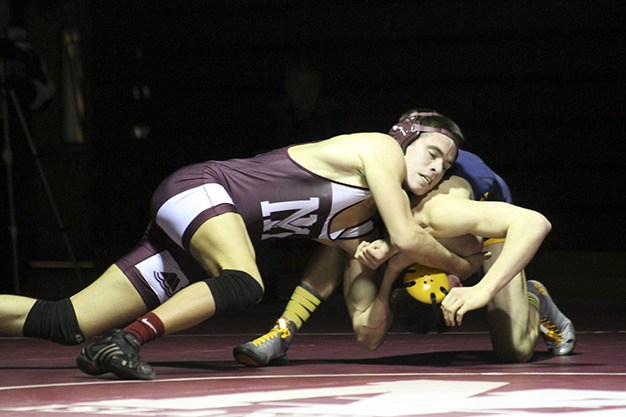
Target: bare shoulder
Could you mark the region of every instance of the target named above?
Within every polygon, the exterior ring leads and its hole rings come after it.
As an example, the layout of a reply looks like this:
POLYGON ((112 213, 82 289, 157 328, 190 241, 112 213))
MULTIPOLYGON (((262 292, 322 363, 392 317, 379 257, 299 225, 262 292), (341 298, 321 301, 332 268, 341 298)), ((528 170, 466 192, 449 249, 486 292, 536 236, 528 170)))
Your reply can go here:
POLYGON ((367 132, 365 133, 357 133, 349 135, 344 135, 340 138, 346 141, 346 145, 350 147, 354 153, 356 151, 367 153, 375 153, 381 156, 387 154, 403 155, 402 149, 394 138, 384 133, 372 132, 367 132))
POLYGON ((330 179, 360 186, 365 186, 362 176, 363 172, 363 161, 369 158, 395 158, 402 157, 402 150, 394 139, 390 136, 382 133, 372 132, 366 132, 341 135, 322 141, 297 145, 289 148, 289 156, 296 162, 312 172, 330 179))
POLYGON ((469 182, 463 178, 458 176, 451 176, 441 182, 422 199, 422 203, 425 203, 435 197, 442 195, 446 195, 468 200, 473 200, 473 190, 469 182))
POLYGON ((339 135, 325 140, 297 145, 290 148, 290 154, 293 158, 300 157, 301 154, 324 154, 328 152, 337 153, 335 152, 352 153, 360 151, 379 150, 389 150, 400 149, 396 141, 390 136, 382 133, 374 132, 363 132, 361 133, 356 133, 339 135))

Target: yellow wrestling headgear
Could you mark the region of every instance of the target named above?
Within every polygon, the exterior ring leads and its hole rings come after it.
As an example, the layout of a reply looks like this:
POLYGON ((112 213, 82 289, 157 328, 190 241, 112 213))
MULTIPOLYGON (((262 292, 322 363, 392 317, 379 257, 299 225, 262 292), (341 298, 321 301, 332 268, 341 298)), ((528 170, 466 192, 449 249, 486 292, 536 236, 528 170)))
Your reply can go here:
POLYGON ((446 273, 442 271, 415 263, 406 269, 403 276, 404 286, 409 294, 414 298, 419 301, 426 304, 439 304, 449 292, 449 285, 446 273))

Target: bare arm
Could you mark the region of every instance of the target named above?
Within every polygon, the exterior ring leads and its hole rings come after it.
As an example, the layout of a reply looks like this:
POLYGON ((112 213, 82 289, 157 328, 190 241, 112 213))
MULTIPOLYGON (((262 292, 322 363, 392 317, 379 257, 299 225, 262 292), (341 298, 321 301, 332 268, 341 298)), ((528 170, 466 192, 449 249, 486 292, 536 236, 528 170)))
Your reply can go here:
MULTIPOLYGON (((384 340, 392 319, 388 304, 390 287, 385 291, 382 287, 379 293, 376 272, 362 266, 350 256, 354 251, 359 242, 355 240, 341 240, 330 246, 321 245, 307 264, 303 277, 302 282, 326 299, 344 278, 344 296, 348 312, 351 319, 356 338, 359 343, 370 350, 378 347, 384 340)), ((369 238, 375 237, 372 233, 369 238)))
POLYGON ((406 163, 404 153, 392 137, 379 133, 356 133, 347 135, 341 135, 324 141, 293 146, 289 150, 290 156, 299 164, 313 172, 326 178, 343 183, 368 188, 372 193, 378 210, 388 231, 391 244, 416 262, 451 272, 463 277, 469 276, 479 268, 480 263, 471 263, 447 250, 413 221, 407 192, 403 189, 406 173, 406 163))
POLYGON ((379 291, 376 281, 377 276, 375 271, 365 267, 356 260, 352 259, 347 264, 344 280, 344 297, 358 343, 370 350, 376 349, 384 342, 388 329, 394 319, 389 306, 389 289, 381 287, 379 291))
POLYGON ((491 298, 517 274, 524 268, 533 257, 551 228, 549 221, 540 213, 506 203, 496 202, 478 202, 447 195, 437 195, 424 204, 419 212, 421 223, 430 225, 427 228, 433 236, 445 238, 468 234, 487 237, 503 237, 507 238, 500 256, 478 284, 472 287, 454 288, 441 304, 446 322, 450 326, 462 323, 463 315, 467 312, 485 306, 491 298))
MULTIPOLYGON (((343 292, 346 305, 358 343, 370 350, 375 349, 382 344, 393 318, 388 304, 389 292, 382 288, 378 289, 378 275, 375 271, 365 267, 348 255, 342 265, 343 279, 343 292)), ((350 255, 354 253, 359 242, 358 240, 345 240, 336 242, 342 249, 350 255)), ((377 237, 372 232, 367 238, 371 239, 377 237)))
MULTIPOLYGON (((395 256, 402 254, 397 249, 392 246, 387 239, 377 239, 372 242, 364 241, 360 243, 353 257, 366 266, 372 269, 376 269, 395 256)), ((482 244, 481 239, 473 235, 467 235, 451 238, 440 238, 436 240, 449 250, 458 255, 466 258, 472 259, 472 262, 483 261, 489 257, 485 252, 481 252, 482 248, 482 244)), ((410 262, 407 266, 414 262, 410 262)))
POLYGON ((413 261, 424 265, 441 269, 462 277, 467 277, 478 269, 480 263, 473 264, 449 251, 414 221, 408 195, 402 188, 405 172, 404 158, 401 151, 393 139, 389 138, 391 142, 381 141, 374 141, 360 147, 359 152, 368 186, 372 192, 379 212, 389 235, 389 241, 392 247, 402 252, 413 261))

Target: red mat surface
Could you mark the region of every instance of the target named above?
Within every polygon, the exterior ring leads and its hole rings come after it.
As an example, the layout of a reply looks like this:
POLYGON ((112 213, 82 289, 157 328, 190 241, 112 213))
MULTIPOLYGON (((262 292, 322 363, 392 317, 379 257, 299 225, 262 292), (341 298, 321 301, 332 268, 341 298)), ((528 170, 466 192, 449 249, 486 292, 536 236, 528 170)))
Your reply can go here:
POLYGON ((626 327, 620 313, 625 305, 587 307, 574 310, 575 304, 568 307, 578 331, 578 343, 574 356, 554 357, 547 354, 543 342, 538 342, 535 360, 525 364, 501 364, 494 361, 488 335, 484 330, 480 311, 462 329, 440 334, 416 335, 394 330, 380 349, 371 352, 357 346, 344 313, 337 301, 321 310, 296 338, 289 353, 291 361, 286 367, 246 368, 236 363, 231 357, 231 349, 268 328, 280 306, 257 306, 252 314, 213 320, 185 334, 169 336, 144 346, 142 356, 156 367, 158 379, 149 382, 119 381, 111 376, 89 377, 75 368, 74 361, 80 347, 65 347, 43 341, 18 338, 0 338, 0 416, 7 416, 225 416, 425 416, 619 416, 626 416, 626 327))

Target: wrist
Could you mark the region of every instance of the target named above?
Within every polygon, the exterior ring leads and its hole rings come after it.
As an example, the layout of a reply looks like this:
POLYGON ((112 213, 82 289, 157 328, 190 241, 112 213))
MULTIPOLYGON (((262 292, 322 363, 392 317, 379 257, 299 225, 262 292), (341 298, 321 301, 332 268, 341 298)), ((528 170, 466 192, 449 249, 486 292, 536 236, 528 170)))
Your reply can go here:
POLYGON ((489 278, 489 277, 485 276, 473 286, 482 293, 484 294, 488 294, 488 299, 492 299, 498 291, 498 288, 495 287, 489 278))
POLYGON ((471 267, 470 263, 466 260, 460 257, 453 255, 455 266, 455 270, 446 271, 451 274, 456 275, 462 279, 465 279, 472 275, 471 271, 471 267))

